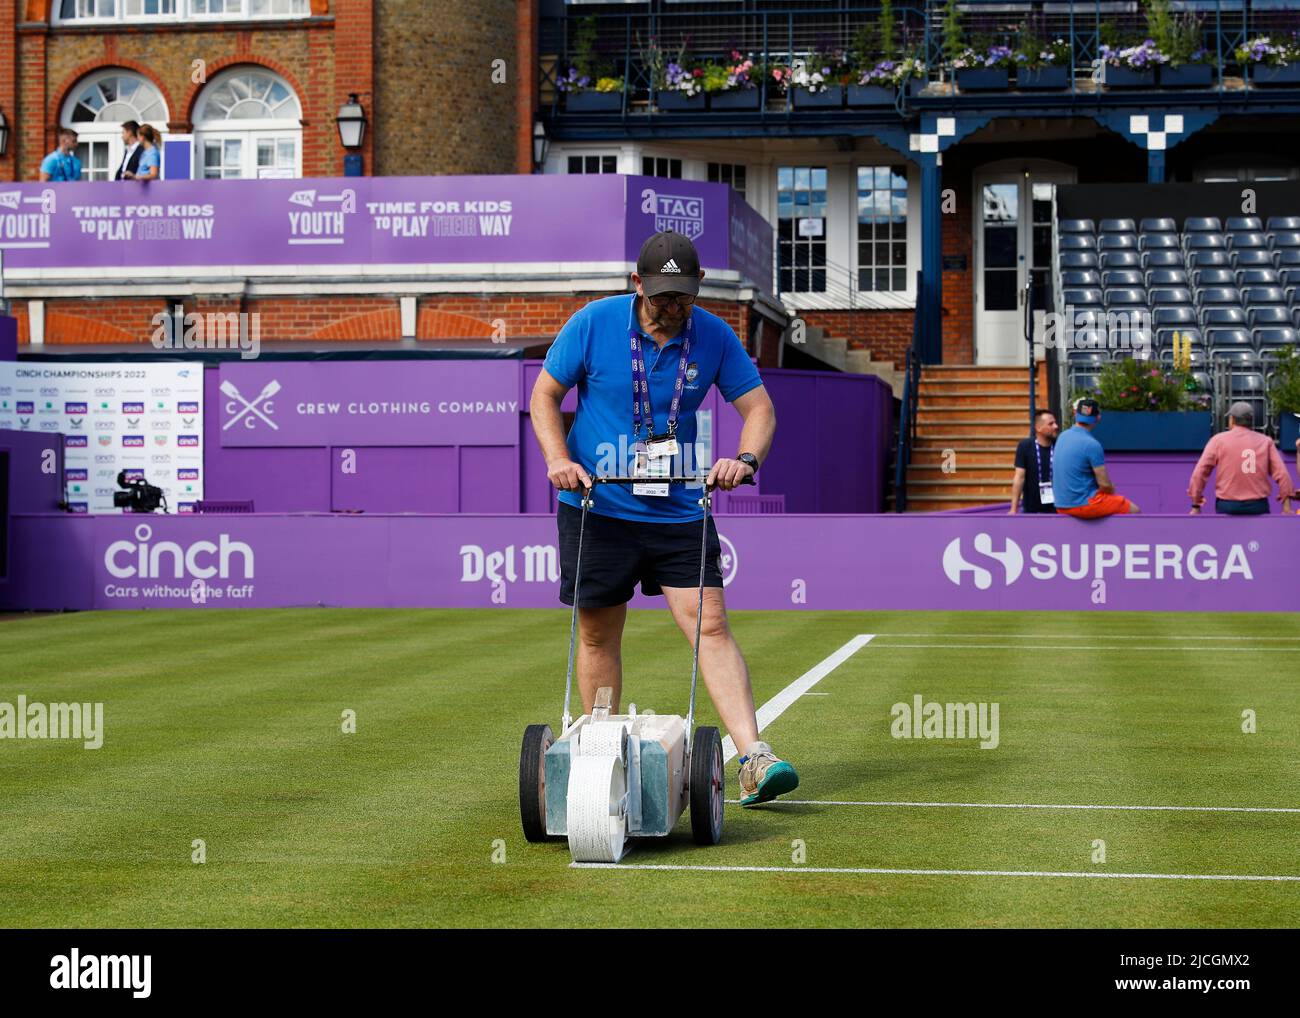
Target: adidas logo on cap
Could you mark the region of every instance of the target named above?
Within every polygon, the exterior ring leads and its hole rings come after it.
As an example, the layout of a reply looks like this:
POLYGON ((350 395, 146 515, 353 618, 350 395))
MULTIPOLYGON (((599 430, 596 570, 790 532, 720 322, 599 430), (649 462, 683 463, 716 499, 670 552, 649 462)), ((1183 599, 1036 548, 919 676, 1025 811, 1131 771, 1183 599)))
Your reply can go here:
POLYGON ((674 259, 671 259, 661 267, 660 272, 663 273, 680 273, 681 271, 674 259))

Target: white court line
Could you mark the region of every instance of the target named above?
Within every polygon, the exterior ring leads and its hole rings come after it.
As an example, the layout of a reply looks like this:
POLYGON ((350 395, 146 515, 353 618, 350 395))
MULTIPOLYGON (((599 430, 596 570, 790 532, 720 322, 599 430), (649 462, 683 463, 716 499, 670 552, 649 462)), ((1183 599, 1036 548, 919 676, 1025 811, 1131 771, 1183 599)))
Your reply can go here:
MULTIPOLYGON (((774 697, 756 710, 757 728, 760 733, 777 718, 796 700, 847 659, 873 639, 873 634, 859 634, 783 689, 774 697)), ((724 766, 738 754, 733 738, 729 734, 723 741, 724 766)))
MULTIPOLYGON (((1089 639, 1099 635, 1094 633, 1076 634, 1054 633, 1029 633, 1025 634, 1009 633, 929 632, 919 633, 907 632, 875 633, 878 639, 897 637, 942 637, 946 638, 969 637, 973 638, 1000 637, 1019 639, 1089 639)), ((1107 639, 1152 640, 1160 639, 1169 640, 1277 640, 1300 641, 1300 636, 1211 635, 1187 635, 1153 634, 1147 635, 1103 634, 1107 639)))
MULTIPOLYGON (((1076 650, 1111 650, 1120 648, 1110 645, 1036 644, 1028 648, 1007 644, 967 644, 946 642, 944 643, 884 643, 876 645, 882 649, 906 648, 959 650, 978 649, 1016 650, 1031 649, 1036 651, 1043 649, 1076 650)), ((1300 653, 1300 647, 1216 647, 1195 648, 1201 653, 1300 653)), ((1164 647, 1144 647, 1124 646, 1125 653, 1142 652, 1150 652, 1166 654, 1178 648, 1164 647)))
MULTIPOLYGON (((1129 805, 1073 804, 997 803, 885 801, 781 800, 775 800, 776 804, 878 807, 935 808, 1030 809, 1072 811, 1092 810, 1204 812, 1231 812, 1300 814, 1300 807, 1197 806, 1177 805, 1129 805)), ((728 804, 739 803, 739 799, 727 799, 728 804)))
POLYGON ((647 864, 591 863, 570 862, 570 868, 636 870, 760 873, 811 873, 853 875, 912 875, 1108 879, 1193 880, 1212 881, 1300 882, 1300 875, 1188 874, 1152 873, 1123 873, 1092 871, 1041 871, 875 868, 846 868, 791 866, 772 867, 647 864))

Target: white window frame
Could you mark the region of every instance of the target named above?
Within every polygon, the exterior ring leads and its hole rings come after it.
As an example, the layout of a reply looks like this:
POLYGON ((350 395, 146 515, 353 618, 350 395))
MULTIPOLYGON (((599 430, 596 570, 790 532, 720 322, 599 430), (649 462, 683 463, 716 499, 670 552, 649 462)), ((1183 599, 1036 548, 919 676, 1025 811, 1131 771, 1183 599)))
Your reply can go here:
MULTIPOLYGON (((145 76, 129 69, 110 67, 90 74, 78 81, 65 102, 60 115, 60 126, 76 131, 79 145, 85 143, 93 148, 93 143, 106 141, 108 145, 108 171, 106 179, 112 180, 126 151, 121 139, 121 121, 74 121, 70 118, 82 94, 90 87, 109 77, 130 78, 136 79, 157 94, 158 100, 163 106, 164 116, 138 121, 142 124, 148 124, 164 135, 170 114, 166 104, 166 99, 159 88, 145 76)), ((90 164, 88 159, 83 164, 83 180, 96 179, 89 176, 90 164)))
POLYGON ((228 78, 251 73, 261 74, 273 78, 289 91, 299 106, 298 117, 196 120, 194 124, 193 174, 195 179, 205 179, 204 148, 206 141, 238 139, 243 143, 241 151, 241 179, 258 179, 256 156, 258 141, 269 138, 282 139, 291 136, 295 143, 295 155, 292 173, 295 178, 303 177, 302 99, 282 76, 260 65, 248 64, 234 67, 222 72, 206 84, 195 106, 196 115, 205 113, 208 101, 207 90, 220 87, 228 78))
MULTIPOLYGON (((233 0, 236 10, 217 13, 198 12, 196 0, 174 0, 174 11, 169 13, 145 14, 126 14, 126 0, 113 0, 113 15, 101 15, 64 17, 62 13, 63 0, 54 0, 51 23, 55 25, 73 26, 124 23, 172 23, 182 21, 264 21, 305 19, 312 17, 310 0, 303 0, 303 10, 295 13, 251 13, 252 0, 233 0)), ((93 2, 97 10, 106 5, 109 0, 78 0, 78 4, 93 2)))

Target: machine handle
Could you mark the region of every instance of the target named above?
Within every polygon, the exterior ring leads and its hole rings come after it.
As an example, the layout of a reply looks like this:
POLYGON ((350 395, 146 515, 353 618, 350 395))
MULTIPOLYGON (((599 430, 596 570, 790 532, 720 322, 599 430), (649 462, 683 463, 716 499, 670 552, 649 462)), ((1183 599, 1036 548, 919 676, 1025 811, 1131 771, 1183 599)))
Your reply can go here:
MULTIPOLYGON (((707 475, 699 476, 634 477, 600 476, 593 478, 594 483, 601 484, 638 484, 642 483, 701 484, 705 481, 707 475)), ((756 484, 753 472, 740 483, 752 485, 756 484)))

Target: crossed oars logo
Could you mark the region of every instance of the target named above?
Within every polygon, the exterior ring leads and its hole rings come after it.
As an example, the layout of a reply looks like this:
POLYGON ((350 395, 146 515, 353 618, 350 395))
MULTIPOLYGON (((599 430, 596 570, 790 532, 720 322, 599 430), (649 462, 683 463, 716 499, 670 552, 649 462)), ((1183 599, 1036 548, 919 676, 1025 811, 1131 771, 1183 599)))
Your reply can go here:
POLYGON ((262 420, 274 430, 278 430, 278 425, 259 409, 259 405, 277 393, 281 387, 278 381, 272 380, 266 384, 257 396, 250 401, 244 398, 232 381, 227 379, 221 382, 220 391, 227 396, 243 405, 243 409, 234 414, 223 426, 223 430, 228 429, 250 412, 262 420))

